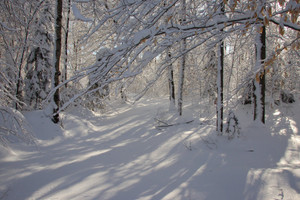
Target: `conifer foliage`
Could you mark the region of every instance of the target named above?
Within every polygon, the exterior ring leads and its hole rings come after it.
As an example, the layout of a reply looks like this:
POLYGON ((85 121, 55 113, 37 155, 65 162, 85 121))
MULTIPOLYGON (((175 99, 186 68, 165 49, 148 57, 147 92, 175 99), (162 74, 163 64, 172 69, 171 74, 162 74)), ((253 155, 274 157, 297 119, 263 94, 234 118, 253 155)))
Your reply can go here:
POLYGON ((24 90, 26 95, 25 98, 25 102, 30 106, 36 109, 41 107, 42 100, 45 100, 51 88, 50 82, 51 84, 52 66, 52 48, 53 40, 51 34, 51 25, 52 21, 51 12, 51 6, 49 2, 45 1, 42 6, 41 10, 35 20, 33 32, 34 36, 32 39, 32 46, 28 58, 25 69, 26 73, 25 78, 24 90))

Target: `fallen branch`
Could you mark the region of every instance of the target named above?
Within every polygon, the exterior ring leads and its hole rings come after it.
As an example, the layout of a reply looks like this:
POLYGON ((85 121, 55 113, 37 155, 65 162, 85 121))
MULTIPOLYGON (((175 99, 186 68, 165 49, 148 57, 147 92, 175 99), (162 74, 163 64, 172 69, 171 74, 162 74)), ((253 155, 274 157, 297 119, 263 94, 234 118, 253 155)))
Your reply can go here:
POLYGON ((193 122, 195 120, 191 120, 186 122, 181 122, 172 124, 168 124, 164 122, 163 123, 162 121, 163 125, 159 125, 155 127, 157 128, 164 128, 168 127, 173 126, 184 124, 188 124, 193 122))

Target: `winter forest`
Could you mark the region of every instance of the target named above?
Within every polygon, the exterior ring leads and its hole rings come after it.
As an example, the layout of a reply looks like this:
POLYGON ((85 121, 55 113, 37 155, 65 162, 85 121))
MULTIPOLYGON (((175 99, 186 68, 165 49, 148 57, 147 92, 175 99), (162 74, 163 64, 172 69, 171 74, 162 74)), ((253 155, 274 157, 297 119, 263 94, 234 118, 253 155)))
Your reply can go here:
POLYGON ((0 200, 19 199, 86 199, 115 200, 151 199, 178 200, 300 199, 300 18, 300 0, 65 0, 0 0, 0 200))

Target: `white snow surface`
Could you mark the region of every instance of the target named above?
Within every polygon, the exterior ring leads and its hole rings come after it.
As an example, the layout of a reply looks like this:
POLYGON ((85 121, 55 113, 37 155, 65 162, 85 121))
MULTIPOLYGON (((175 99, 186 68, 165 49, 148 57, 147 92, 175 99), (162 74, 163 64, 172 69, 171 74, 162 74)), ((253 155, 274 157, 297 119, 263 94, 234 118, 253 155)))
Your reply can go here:
POLYGON ((80 20, 86 22, 91 22, 92 20, 93 19, 87 18, 81 14, 80 10, 78 8, 74 2, 72 5, 72 10, 74 15, 77 20, 80 20))
POLYGON ((115 107, 113 111, 102 114, 95 113, 76 107, 63 114, 63 127, 53 124, 49 118, 44 115, 43 111, 37 111, 25 113, 25 117, 31 125, 37 140, 36 146, 23 145, 19 143, 11 144, 10 150, 0 147, 0 200, 9 200, 38 199, 81 200, 85 199, 114 200, 214 200, 243 200, 300 199, 300 138, 299 134, 300 122, 299 97, 296 103, 269 109, 266 126, 252 121, 251 107, 242 106, 237 113, 242 128, 240 137, 228 140, 226 136, 217 136, 214 120, 206 120, 199 118, 200 104, 191 104, 184 107, 185 118, 179 119, 167 118, 172 126, 161 129, 156 128, 154 117, 163 117, 162 110, 168 110, 168 99, 147 99, 133 105, 120 105, 115 107), (192 118, 193 122, 184 124, 192 118))

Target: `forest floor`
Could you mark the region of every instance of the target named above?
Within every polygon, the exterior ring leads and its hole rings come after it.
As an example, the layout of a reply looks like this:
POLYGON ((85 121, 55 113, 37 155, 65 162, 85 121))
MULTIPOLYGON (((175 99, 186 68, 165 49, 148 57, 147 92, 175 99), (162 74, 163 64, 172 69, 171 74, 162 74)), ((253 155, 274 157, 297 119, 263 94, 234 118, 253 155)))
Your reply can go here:
POLYGON ((144 100, 133 105, 127 104, 116 106, 110 111, 103 114, 95 113, 76 107, 63 114, 62 127, 53 124, 49 118, 44 115, 43 111, 28 112, 24 114, 36 138, 36 145, 24 145, 20 143, 12 143, 9 150, 0 147, 0 200, 46 199, 73 200, 89 200, 93 199, 106 200, 162 200, 251 200, 300 199, 300 107, 298 98, 296 103, 290 104, 283 104, 277 107, 268 106, 266 125, 252 122, 251 107, 241 106, 237 114, 241 128, 240 136, 229 140, 227 136, 218 136, 215 130, 215 121, 206 116, 210 114, 202 104, 192 103, 184 107, 185 116, 180 119, 165 113, 168 107, 168 101, 164 99, 154 99, 144 100), (160 121, 166 122, 173 125, 168 126, 160 121))

